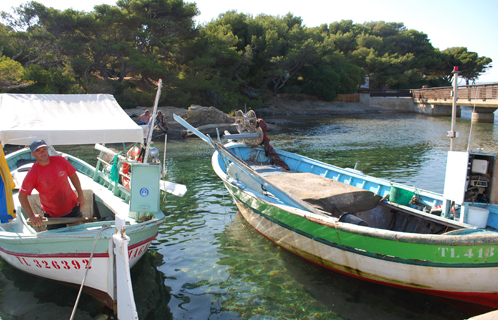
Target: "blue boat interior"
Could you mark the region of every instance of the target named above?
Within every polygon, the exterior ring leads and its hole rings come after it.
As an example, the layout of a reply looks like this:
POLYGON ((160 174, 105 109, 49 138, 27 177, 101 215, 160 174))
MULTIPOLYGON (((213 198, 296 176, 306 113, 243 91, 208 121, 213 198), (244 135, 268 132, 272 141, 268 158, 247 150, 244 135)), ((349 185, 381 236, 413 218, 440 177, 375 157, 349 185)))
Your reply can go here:
POLYGON ((289 166, 290 172, 272 164, 261 147, 252 148, 244 144, 227 144, 227 149, 251 168, 255 175, 237 169, 230 158, 218 152, 218 161, 221 168, 227 175, 227 181, 239 184, 267 200, 295 206, 294 196, 312 206, 320 214, 335 217, 340 221, 379 229, 422 234, 449 234, 457 235, 496 232, 498 224, 496 206, 484 203, 473 203, 474 207, 488 207, 489 217, 485 228, 458 221, 460 207, 456 206, 449 215, 442 212, 441 208, 445 200, 442 194, 394 183, 388 180, 365 175, 360 171, 348 168, 341 168, 299 155, 278 150, 279 157, 289 166), (323 187, 313 191, 311 186, 317 184, 323 187), (323 206, 323 201, 330 202, 332 207, 323 206), (359 207, 355 205, 359 200, 365 202, 359 207), (283 188, 290 196, 280 194, 283 188), (365 195, 363 191, 370 194, 370 198, 365 195), (348 214, 349 219, 344 218, 348 214))

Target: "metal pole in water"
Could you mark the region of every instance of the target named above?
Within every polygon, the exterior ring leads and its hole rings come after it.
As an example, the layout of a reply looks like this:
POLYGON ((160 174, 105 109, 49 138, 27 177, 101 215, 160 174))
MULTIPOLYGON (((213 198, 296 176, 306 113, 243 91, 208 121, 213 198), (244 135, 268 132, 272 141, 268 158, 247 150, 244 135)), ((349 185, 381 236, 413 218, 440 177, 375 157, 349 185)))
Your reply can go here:
POLYGON ((455 66, 453 71, 451 72, 454 74, 453 85, 453 95, 452 114, 452 118, 451 131, 448 132, 448 136, 449 136, 451 140, 450 147, 450 151, 453 151, 454 147, 454 140, 457 136, 457 134, 455 131, 456 123, 456 119, 457 97, 457 81, 459 71, 457 66, 455 66))

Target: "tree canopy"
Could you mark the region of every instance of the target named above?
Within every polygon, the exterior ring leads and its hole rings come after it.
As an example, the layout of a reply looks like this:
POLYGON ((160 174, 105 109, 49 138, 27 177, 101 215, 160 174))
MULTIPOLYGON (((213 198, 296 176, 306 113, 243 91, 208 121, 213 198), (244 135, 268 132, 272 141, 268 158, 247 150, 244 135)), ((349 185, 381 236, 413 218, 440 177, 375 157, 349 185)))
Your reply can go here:
POLYGON ((442 51, 432 46, 427 35, 416 30, 408 29, 400 22, 373 21, 359 24, 346 20, 309 28, 302 24, 302 18, 289 14, 277 17, 263 14, 255 16, 230 11, 220 14, 218 18, 204 25, 196 25, 194 19, 199 13, 195 3, 186 3, 181 0, 118 0, 115 5, 98 5, 90 12, 53 9, 34 1, 21 5, 11 13, 3 12, 0 27, 0 90, 5 92, 46 93, 112 93, 124 107, 153 104, 154 85, 161 77, 165 86, 161 102, 185 108, 191 104, 211 105, 227 111, 242 107, 257 108, 270 96, 282 93, 300 93, 314 95, 328 101, 334 100, 337 94, 356 92, 368 75, 371 89, 419 88, 423 85, 433 86, 450 85, 452 66, 458 66, 467 83, 473 82, 491 66, 491 59, 469 51, 466 47, 448 48, 442 51))

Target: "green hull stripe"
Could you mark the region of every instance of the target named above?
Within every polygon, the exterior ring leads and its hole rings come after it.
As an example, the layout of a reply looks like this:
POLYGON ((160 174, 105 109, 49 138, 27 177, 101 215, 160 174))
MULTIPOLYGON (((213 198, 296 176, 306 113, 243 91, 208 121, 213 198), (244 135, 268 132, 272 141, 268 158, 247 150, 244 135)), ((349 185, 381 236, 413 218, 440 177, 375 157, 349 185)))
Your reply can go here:
MULTIPOLYGON (((255 213, 285 229, 323 244, 330 247, 360 255, 391 262, 412 265, 440 268, 487 268, 498 267, 498 262, 476 263, 449 263, 435 262, 424 260, 405 259, 388 255, 373 253, 363 250, 355 250, 354 247, 339 244, 335 242, 315 236, 307 232, 290 226, 246 204, 246 202, 241 199, 230 189, 235 189, 237 193, 241 193, 253 199, 256 199, 249 195, 242 190, 225 181, 223 182, 234 199, 242 204, 247 208, 255 213)), ((310 223, 313 223, 301 217, 297 217, 305 220, 310 223)), ((256 198, 259 204, 262 201, 256 198)), ((286 211, 278 209, 281 213, 286 211)), ((286 212, 287 215, 293 215, 290 213, 286 212)), ((363 236, 353 235, 356 237, 361 237, 363 236)), ((266 203, 264 206, 268 206, 266 203)))

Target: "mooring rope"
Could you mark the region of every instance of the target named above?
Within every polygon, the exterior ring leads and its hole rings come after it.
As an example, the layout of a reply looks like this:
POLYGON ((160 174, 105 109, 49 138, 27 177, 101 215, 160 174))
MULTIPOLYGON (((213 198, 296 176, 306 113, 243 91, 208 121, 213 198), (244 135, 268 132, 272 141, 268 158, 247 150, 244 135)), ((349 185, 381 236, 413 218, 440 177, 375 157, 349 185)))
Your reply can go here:
MULTIPOLYGON (((97 242, 99 238, 100 234, 103 230, 111 228, 112 227, 108 224, 103 224, 101 228, 98 232, 95 238, 94 244, 92 250, 87 268, 86 269, 84 277, 82 281, 76 301, 71 315, 70 320, 73 320, 82 291, 84 284, 85 283, 88 271, 90 268, 93 256, 96 246, 97 242)), ((111 256, 111 252, 109 255, 111 256)))

